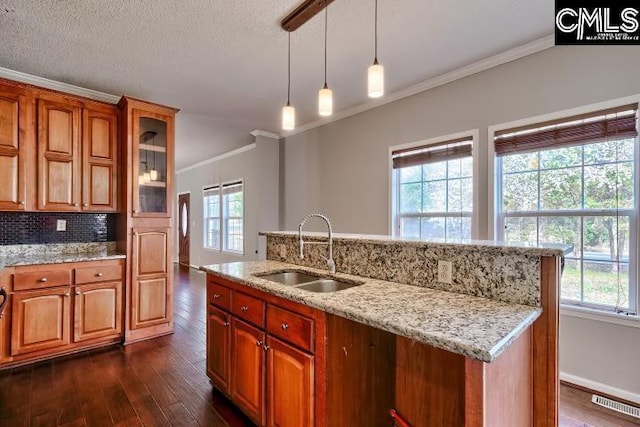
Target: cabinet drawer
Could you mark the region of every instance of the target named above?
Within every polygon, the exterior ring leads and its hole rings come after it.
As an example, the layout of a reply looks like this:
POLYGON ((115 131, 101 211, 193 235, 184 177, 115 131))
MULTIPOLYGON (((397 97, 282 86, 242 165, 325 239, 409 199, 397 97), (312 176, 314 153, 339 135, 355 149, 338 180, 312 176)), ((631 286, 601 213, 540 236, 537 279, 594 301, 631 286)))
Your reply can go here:
POLYGON ((232 314, 233 314, 240 318, 248 321, 260 327, 264 327, 265 303, 259 299, 249 296, 239 292, 233 292, 232 299, 232 314))
POLYGON ((47 269, 39 267, 38 269, 34 270, 28 269, 16 271, 14 275, 14 284, 13 289, 16 291, 32 289, 39 289, 60 286, 66 286, 71 285, 71 269, 67 268, 55 268, 55 267, 47 269))
POLYGON ((207 287, 207 295, 208 303, 229 311, 231 310, 231 290, 224 286, 218 284, 208 280, 207 287))
POLYGON ((267 307, 267 332, 310 352, 313 352, 313 320, 292 312, 270 304, 267 307))
POLYGON ((123 270, 121 265, 106 265, 104 266, 99 266, 76 268, 76 284, 82 284, 111 281, 122 281, 123 270))

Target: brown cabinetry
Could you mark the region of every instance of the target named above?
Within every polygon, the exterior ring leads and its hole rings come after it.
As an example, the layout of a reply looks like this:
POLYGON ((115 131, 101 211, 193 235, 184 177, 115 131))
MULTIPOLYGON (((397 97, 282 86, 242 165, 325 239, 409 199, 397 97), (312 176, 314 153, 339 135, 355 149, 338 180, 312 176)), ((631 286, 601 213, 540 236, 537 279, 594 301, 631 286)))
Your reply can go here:
POLYGON ((259 426, 304 427, 317 425, 315 396, 320 394, 325 382, 316 382, 316 355, 313 350, 318 348, 324 354, 324 346, 316 343, 316 338, 323 339, 324 313, 226 281, 222 283, 209 276, 207 283, 208 316, 207 329, 207 373, 215 387, 224 393, 259 426))
POLYGON ((28 118, 29 107, 27 98, 24 92, 0 84, 0 183, 0 210, 26 210, 26 171, 28 118))
POLYGON ((0 275, 9 295, 9 302, 0 320, 9 324, 0 325, 0 333, 8 334, 0 345, 0 362, 17 364, 120 341, 122 337, 123 272, 125 260, 107 260, 101 261, 16 267, 11 272, 0 275))

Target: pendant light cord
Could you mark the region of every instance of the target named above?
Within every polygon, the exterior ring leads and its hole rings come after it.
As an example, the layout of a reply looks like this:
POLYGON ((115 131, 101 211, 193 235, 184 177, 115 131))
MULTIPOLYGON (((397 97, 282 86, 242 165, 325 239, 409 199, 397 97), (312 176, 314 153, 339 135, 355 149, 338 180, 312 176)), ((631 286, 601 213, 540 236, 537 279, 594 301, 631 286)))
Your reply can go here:
POLYGON ((378 0, 375 0, 375 16, 374 35, 375 33, 374 40, 374 64, 378 64, 377 52, 378 42, 378 0))
POLYGON ((291 32, 288 32, 288 80, 287 101, 287 106, 290 106, 290 98, 291 76, 291 32))
POLYGON ((324 40, 324 88, 328 88, 327 83, 327 33, 328 11, 328 5, 326 5, 325 8, 325 19, 324 40))

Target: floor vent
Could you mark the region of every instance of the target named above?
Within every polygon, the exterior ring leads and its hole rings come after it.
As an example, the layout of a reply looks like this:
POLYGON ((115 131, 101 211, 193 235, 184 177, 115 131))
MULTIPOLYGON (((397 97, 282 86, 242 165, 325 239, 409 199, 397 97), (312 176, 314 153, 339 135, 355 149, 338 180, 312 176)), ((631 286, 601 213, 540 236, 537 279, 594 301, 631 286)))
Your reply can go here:
POLYGON ((626 404, 594 394, 592 397, 592 402, 603 407, 640 419, 640 408, 636 407, 626 404))

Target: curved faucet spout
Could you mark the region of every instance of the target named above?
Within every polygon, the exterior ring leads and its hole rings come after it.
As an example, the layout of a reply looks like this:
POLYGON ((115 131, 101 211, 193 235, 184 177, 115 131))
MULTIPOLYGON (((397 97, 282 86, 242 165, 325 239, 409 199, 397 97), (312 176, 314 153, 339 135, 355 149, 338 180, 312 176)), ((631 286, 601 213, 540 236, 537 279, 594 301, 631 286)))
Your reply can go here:
POLYGON ((304 244, 323 244, 328 246, 328 251, 327 264, 328 268, 331 273, 335 273, 336 269, 332 251, 333 244, 332 241, 332 229, 331 224, 328 218, 321 214, 317 213, 313 213, 304 217, 302 221, 299 225, 299 255, 300 259, 304 259, 304 244), (303 228, 306 221, 314 217, 320 218, 325 221, 328 229, 328 243, 320 242, 306 242, 303 240, 302 233, 303 228))

